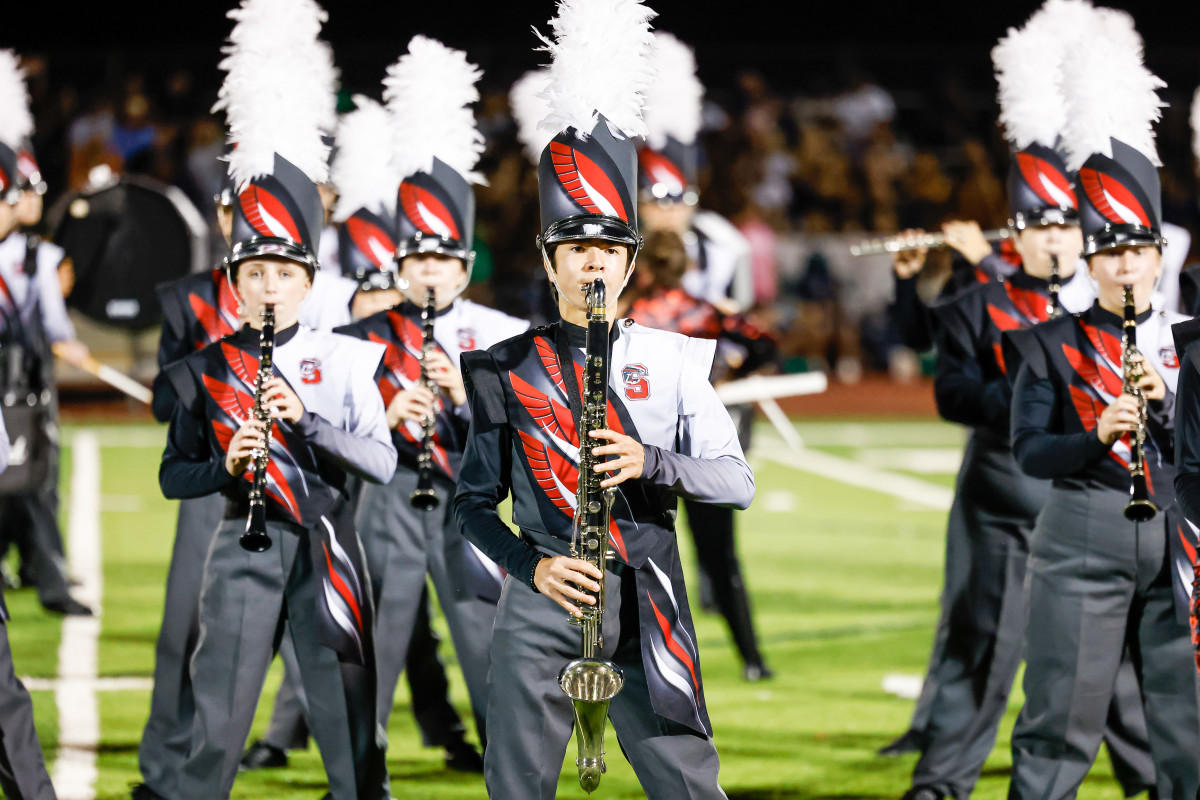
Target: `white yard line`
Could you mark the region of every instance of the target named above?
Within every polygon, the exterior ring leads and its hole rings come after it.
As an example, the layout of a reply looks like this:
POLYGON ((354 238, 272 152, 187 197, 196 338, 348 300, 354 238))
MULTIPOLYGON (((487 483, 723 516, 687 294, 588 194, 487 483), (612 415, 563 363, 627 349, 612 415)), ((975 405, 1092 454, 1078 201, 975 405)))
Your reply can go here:
POLYGON ((59 725, 59 746, 53 770, 53 784, 60 800, 94 800, 97 775, 97 750, 99 742, 99 715, 96 688, 102 590, 102 569, 100 523, 100 445, 97 437, 87 430, 76 432, 71 441, 73 465, 70 490, 70 524, 68 532, 68 564, 70 573, 81 582, 74 593, 77 599, 93 608, 96 617, 64 616, 58 659, 58 678, 54 687, 59 725))
MULTIPOLYGON (((77 684, 85 684, 89 683, 95 692, 138 691, 151 691, 153 687, 153 679, 148 677, 126 676, 112 676, 108 677, 98 677, 88 681, 84 679, 75 678, 69 679, 77 684)), ((60 679, 51 679, 28 676, 24 676, 20 679, 28 691, 57 691, 61 683, 60 679)))
POLYGON ((777 439, 763 436, 754 445, 755 455, 782 465, 854 486, 886 494, 936 510, 949 510, 953 497, 953 491, 949 488, 941 486, 909 476, 880 470, 857 461, 850 460, 812 449, 793 451, 777 439))

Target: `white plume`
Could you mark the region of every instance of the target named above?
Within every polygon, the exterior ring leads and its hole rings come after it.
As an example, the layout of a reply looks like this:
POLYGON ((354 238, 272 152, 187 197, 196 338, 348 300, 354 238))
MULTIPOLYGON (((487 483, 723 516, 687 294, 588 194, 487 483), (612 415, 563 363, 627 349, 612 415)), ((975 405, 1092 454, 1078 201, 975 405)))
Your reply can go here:
POLYGON ((662 149, 669 135, 685 145, 693 144, 701 128, 704 87, 697 76, 697 67, 693 50, 670 33, 660 32, 654 34, 655 46, 651 61, 655 73, 653 81, 645 92, 644 118, 648 131, 648 145, 654 149, 662 149))
POLYGON ((328 14, 313 0, 243 0, 240 7, 227 13, 236 22, 219 67, 227 73, 213 111, 225 111, 232 142, 237 145, 228 157, 230 174, 239 188, 252 178, 271 172, 275 152, 297 166, 314 182, 324 182, 328 176, 328 146, 322 140, 322 132, 331 133, 336 123, 336 76, 331 47, 317 38, 328 14))
POLYGON ((1034 143, 1053 148, 1066 123, 1066 110, 1059 79, 1064 53, 1091 25, 1096 12, 1089 0, 1049 0, 1019 29, 1010 29, 991 52, 999 89, 1000 120, 1004 127, 1006 139, 1019 151, 1034 143))
POLYGON ((1162 165, 1156 153, 1152 124, 1161 118, 1161 110, 1165 105, 1154 91, 1167 85, 1144 66, 1142 39, 1135 29, 1132 17, 1124 11, 1103 8, 1097 9, 1085 33, 1068 49, 1063 59, 1061 77, 1068 118, 1062 131, 1068 169, 1077 170, 1093 152, 1111 156, 1110 138, 1114 138, 1138 150, 1157 166, 1162 165))
POLYGON ((477 128, 471 105, 480 98, 476 84, 482 73, 476 65, 469 62, 464 52, 452 49, 433 39, 419 35, 410 41, 407 53, 388 69, 384 82, 384 100, 392 116, 393 134, 393 160, 402 179, 417 172, 430 172, 435 157, 454 169, 469 182, 482 184, 483 178, 474 169, 484 148, 484 138, 477 128))
POLYGON ((553 40, 535 31, 552 57, 549 85, 543 95, 551 108, 541 127, 555 135, 573 127, 580 138, 585 138, 595 126, 600 113, 608 120, 610 131, 616 138, 646 136, 646 126, 641 114, 644 102, 643 95, 654 76, 650 60, 654 40, 649 23, 657 14, 638 0, 559 0, 557 16, 549 22, 553 35, 553 40))
POLYGON ((331 181, 337 188, 339 198, 333 216, 334 221, 342 222, 360 209, 365 208, 389 218, 394 214, 395 203, 400 177, 391 160, 393 131, 390 114, 379 102, 358 94, 354 99, 357 108, 343 116, 337 130, 337 152, 331 167, 331 181))
POLYGON ((1200 162, 1200 88, 1198 88, 1194 96, 1190 115, 1190 119, 1193 135, 1192 140, 1193 154, 1199 164, 1200 162))
POLYGON ((34 130, 34 121, 29 109, 29 98, 23 70, 20 65, 19 58, 12 49, 0 50, 0 142, 15 150, 21 146, 34 130))
POLYGON ((517 135, 528 157, 535 165, 539 162, 542 152, 554 135, 540 128, 540 123, 549 115, 550 107, 543 95, 549 83, 549 69, 541 68, 525 73, 512 87, 509 94, 510 105, 517 127, 517 135))

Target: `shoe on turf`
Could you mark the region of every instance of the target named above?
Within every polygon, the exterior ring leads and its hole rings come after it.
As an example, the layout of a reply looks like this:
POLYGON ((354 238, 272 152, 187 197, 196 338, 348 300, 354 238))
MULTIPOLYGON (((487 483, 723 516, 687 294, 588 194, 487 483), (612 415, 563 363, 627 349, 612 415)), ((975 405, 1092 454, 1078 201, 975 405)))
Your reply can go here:
POLYGON ((923 736, 917 731, 910 728, 903 734, 877 751, 878 755, 886 757, 895 757, 912 753, 924 751, 923 736))
POLYGON ((466 741, 446 747, 445 764, 446 768, 453 771, 471 773, 483 773, 483 759, 477 750, 466 741))
POLYGON ((167 800, 154 791, 144 783, 140 783, 133 786, 130 793, 132 800, 167 800))
POLYGON ((743 677, 746 682, 756 682, 770 679, 774 677, 774 672, 763 663, 745 665, 743 672, 743 677))
POLYGON ((927 786, 914 786, 907 791, 900 800, 943 800, 948 796, 937 787, 927 786))
POLYGON ((283 768, 288 766, 288 758, 286 752, 269 744, 262 740, 256 740, 247 750, 239 764, 239 771, 252 771, 264 769, 283 768))
POLYGON ((70 616, 93 616, 93 610, 88 606, 70 597, 59 600, 53 600, 47 601, 42 604, 44 609, 53 613, 70 616))

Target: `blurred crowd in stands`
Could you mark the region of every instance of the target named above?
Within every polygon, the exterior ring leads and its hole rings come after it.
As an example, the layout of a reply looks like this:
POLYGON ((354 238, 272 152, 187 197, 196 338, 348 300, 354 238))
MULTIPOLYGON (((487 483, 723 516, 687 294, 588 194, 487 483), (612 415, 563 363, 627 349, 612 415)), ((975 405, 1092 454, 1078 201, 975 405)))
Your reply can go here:
MULTIPOLYGON (((916 371, 916 361, 899 346, 886 312, 893 287, 887 258, 852 259, 848 246, 865 235, 894 233, 907 228, 936 229, 945 219, 975 219, 986 229, 1003 226, 1007 217, 1005 185, 1009 151, 995 122, 994 86, 981 78, 969 86, 952 76, 924 93, 896 92, 856 69, 841 69, 829 86, 802 94, 777 92, 761 75, 746 70, 706 99, 701 205, 731 219, 751 241, 757 315, 779 334, 789 369, 826 368, 851 381, 864 370, 888 370, 901 377, 916 371)), ((50 189, 48 208, 64 194, 85 186, 91 168, 104 163, 119 172, 147 174, 180 187, 213 222, 213 198, 222 180, 223 119, 210 113, 217 75, 178 69, 106 79, 103 89, 81 89, 53 75, 53 60, 25 55, 37 127, 35 148, 50 189)), ((490 184, 477 190, 479 224, 473 297, 512 312, 543 320, 550 308, 533 242, 537 227, 536 174, 517 142, 504 85, 492 85, 476 110, 489 144, 481 167, 490 184)), ((1196 182, 1187 117, 1189 96, 1179 96, 1158 129, 1166 220, 1197 230, 1196 182)), ((351 90, 341 96, 341 110, 352 108, 351 90)))

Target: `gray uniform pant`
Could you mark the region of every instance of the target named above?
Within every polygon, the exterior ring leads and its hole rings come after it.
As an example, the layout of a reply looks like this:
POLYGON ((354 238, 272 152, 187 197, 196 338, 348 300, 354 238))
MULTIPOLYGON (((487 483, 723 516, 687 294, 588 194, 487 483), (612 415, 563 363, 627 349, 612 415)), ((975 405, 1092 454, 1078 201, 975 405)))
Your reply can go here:
MULTIPOLYGON (((956 798, 968 798, 993 747, 1020 661, 1026 618, 1025 581, 1030 539, 1039 510, 1044 506, 1049 485, 1021 474, 1006 443, 993 443, 986 431, 977 435, 966 453, 956 503, 968 557, 967 584, 946 611, 950 634, 943 643, 945 657, 938 676, 940 690, 933 701, 923 754, 913 771, 913 787, 932 786, 956 798)), ((1121 686, 1126 690, 1114 696, 1110 715, 1118 731, 1106 735, 1118 778, 1130 796, 1154 784, 1154 772, 1146 741, 1145 722, 1132 665, 1125 661, 1121 686)))
POLYGON ((485 740, 485 723, 489 654, 496 606, 466 592, 462 568, 454 568, 455 552, 466 546, 452 515, 453 487, 435 481, 434 489, 440 502, 436 509, 426 512, 415 509, 408 500, 417 483, 417 473, 402 466, 387 485, 363 484, 355 520, 362 537, 377 607, 378 716, 385 726, 392 709, 395 690, 406 661, 409 646, 424 594, 427 574, 431 577, 469 693, 481 742, 485 740))
POLYGON ((20 574, 32 580, 40 602, 44 605, 63 602, 69 598, 69 580, 67 574, 61 535, 56 515, 57 507, 56 492, 48 488, 23 494, 0 496, 0 529, 3 533, 4 545, 0 550, 6 550, 9 542, 17 547, 22 560, 20 574))
MULTIPOLYGON (((574 729, 573 706, 556 681, 565 663, 580 656, 580 629, 568 623, 565 609, 510 576, 505 581, 494 630, 489 686, 488 719, 502 720, 504 735, 493 736, 484 754, 485 778, 489 797, 495 800, 551 800, 555 796, 566 750, 574 729)), ((624 688, 610 703, 609 720, 624 754, 635 771, 648 800, 725 800, 718 783, 719 759, 711 739, 653 713, 640 648, 635 581, 631 573, 626 582, 610 571, 607 575, 603 656, 615 662, 624 672, 624 688)))
POLYGON ((314 571, 309 530, 273 523, 268 526, 273 546, 264 553, 249 553, 238 544, 245 525, 240 518, 222 521, 208 554, 200 603, 200 635, 190 666, 196 708, 191 742, 173 800, 225 800, 232 788, 269 664, 284 632, 284 620, 296 651, 300 675, 307 694, 309 713, 334 800, 385 800, 390 796, 382 760, 387 744, 382 730, 375 722, 372 700, 343 679, 343 668, 336 653, 320 643, 316 614, 322 591, 321 576, 314 571))
POLYGON ((44 763, 43 754, 34 725, 32 704, 27 691, 15 675, 6 624, 0 621, 0 791, 11 800, 53 800, 56 796, 44 763))
POLYGON ((166 582, 163 618, 155 650, 154 682, 149 715, 139 747, 139 767, 145 784, 162 797, 175 797, 175 782, 186 756, 191 739, 194 709, 193 689, 190 674, 190 662, 199 634, 199 606, 205 559, 224 512, 225 500, 219 493, 209 496, 184 500, 179 503, 176 533, 166 582))
POLYGON ((1025 703, 1013 732, 1013 767, 1009 798, 1073 799, 1097 754, 1124 647, 1128 646, 1141 684, 1159 800, 1194 800, 1200 783, 1200 715, 1196 671, 1187 625, 1176 619, 1164 516, 1137 527, 1121 515, 1129 495, 1102 487, 1054 488, 1038 523, 1029 563, 1029 620, 1026 638, 1025 703))

